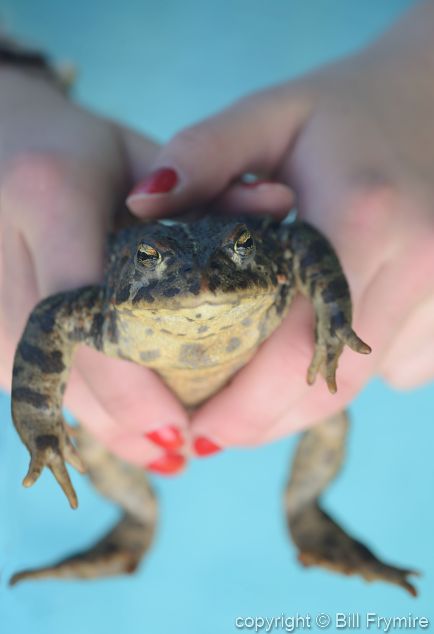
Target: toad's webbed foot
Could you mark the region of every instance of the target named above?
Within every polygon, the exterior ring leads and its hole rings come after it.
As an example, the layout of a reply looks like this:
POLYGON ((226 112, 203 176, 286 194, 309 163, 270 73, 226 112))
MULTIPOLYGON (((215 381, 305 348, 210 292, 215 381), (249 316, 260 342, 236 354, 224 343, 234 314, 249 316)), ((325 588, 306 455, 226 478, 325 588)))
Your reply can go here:
POLYGON ((289 526, 293 540, 299 551, 298 559, 303 566, 318 566, 347 575, 359 575, 367 581, 379 580, 400 586, 413 596, 417 596, 417 590, 409 580, 408 576, 419 574, 414 570, 398 568, 387 564, 378 559, 366 546, 349 535, 326 513, 316 504, 312 504, 303 508, 300 512, 289 519, 289 526))
POLYGON ((125 514, 116 526, 105 536, 88 549, 77 553, 52 565, 35 569, 24 570, 14 574, 10 580, 10 585, 14 585, 22 581, 53 578, 60 579, 92 579, 123 574, 130 574, 135 571, 143 556, 151 543, 155 525, 146 525, 129 514, 125 514))
POLYGON ((339 358, 346 344, 357 353, 367 354, 371 352, 370 347, 360 339, 352 329, 352 307, 349 287, 337 257, 328 241, 310 225, 301 222, 290 225, 289 240, 294 259, 294 270, 299 290, 312 301, 316 314, 315 351, 307 376, 308 383, 313 384, 318 373, 321 372, 331 393, 336 393, 336 371, 339 358))
POLYGON ((65 465, 65 460, 80 471, 85 469, 67 434, 62 415, 62 400, 75 346, 81 342, 100 348, 100 329, 94 327, 96 315, 101 325, 102 293, 100 287, 88 287, 48 297, 37 305, 30 316, 15 355, 12 388, 12 415, 15 426, 31 457, 30 466, 23 483, 27 488, 36 482, 45 466, 50 469, 65 493, 72 507, 77 508, 77 498, 65 465))
POLYGON ((340 470, 344 458, 345 442, 348 426, 346 415, 342 412, 304 433, 297 450, 290 479, 285 492, 285 507, 289 529, 294 542, 299 551, 299 560, 304 566, 318 565, 347 575, 358 574, 368 581, 381 580, 400 586, 416 597, 416 590, 407 577, 417 573, 413 570, 397 568, 382 562, 366 547, 348 534, 327 514, 320 508, 319 499, 322 493, 340 470))
POLYGON ((105 496, 122 506, 124 513, 120 520, 109 532, 90 547, 51 565, 31 570, 24 570, 13 575, 10 581, 11 586, 25 580, 34 580, 51 578, 64 579, 90 579, 132 573, 137 567, 152 543, 157 522, 158 510, 155 497, 144 470, 124 462, 107 451, 79 425, 73 432, 88 474, 97 490, 105 496))
POLYGON ((352 329, 346 323, 342 328, 334 330, 330 327, 331 318, 327 311, 319 309, 317 312, 316 338, 314 355, 307 374, 307 381, 310 386, 314 383, 318 372, 322 374, 326 381, 329 391, 333 394, 337 391, 336 376, 336 372, 339 358, 346 343, 353 351, 368 355, 371 351, 369 346, 359 339, 352 329))
POLYGON ((23 481, 24 487, 30 487, 36 482, 45 466, 50 469, 67 497, 72 508, 77 508, 78 504, 77 497, 65 465, 65 460, 82 473, 84 474, 85 468, 75 448, 67 436, 61 424, 53 426, 53 429, 42 434, 29 438, 27 444, 31 457, 29 469, 23 481))

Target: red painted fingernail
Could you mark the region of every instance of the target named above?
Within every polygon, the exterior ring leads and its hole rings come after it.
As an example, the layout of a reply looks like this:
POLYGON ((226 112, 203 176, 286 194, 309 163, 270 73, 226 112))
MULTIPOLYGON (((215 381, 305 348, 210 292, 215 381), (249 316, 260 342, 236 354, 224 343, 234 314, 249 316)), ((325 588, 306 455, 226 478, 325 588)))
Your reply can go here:
POLYGON ((156 473, 163 475, 171 475, 181 471, 184 466, 186 461, 185 457, 180 454, 176 453, 168 453, 148 465, 147 464, 147 469, 156 473))
POLYGON ((145 178, 144 180, 137 184, 129 194, 127 200, 134 197, 141 196, 145 196, 162 194, 166 194, 172 191, 176 186, 179 180, 177 172, 171 168, 162 167, 154 171, 145 178))
POLYGON ((222 448, 212 441, 205 437, 197 437, 194 442, 194 448, 197 455, 202 456, 208 456, 218 452, 222 450, 222 448))
POLYGON ((180 429, 173 425, 168 425, 147 433, 145 436, 157 445, 165 449, 172 450, 178 449, 184 445, 184 438, 180 429))

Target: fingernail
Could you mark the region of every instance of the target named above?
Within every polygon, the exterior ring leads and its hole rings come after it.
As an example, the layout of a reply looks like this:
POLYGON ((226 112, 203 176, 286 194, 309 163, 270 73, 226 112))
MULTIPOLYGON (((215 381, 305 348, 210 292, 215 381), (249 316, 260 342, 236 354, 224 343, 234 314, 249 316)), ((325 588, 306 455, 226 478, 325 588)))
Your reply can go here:
POLYGON ((184 438, 180 429, 173 425, 168 425, 145 434, 147 438, 157 445, 165 449, 172 450, 176 450, 183 446, 184 442, 184 438))
POLYGON ((254 180, 248 181, 241 180, 240 183, 243 187, 244 188, 251 189, 264 185, 269 185, 274 184, 273 181, 264 179, 258 179, 254 180))
POLYGON ((202 456, 208 456, 218 452, 222 450, 222 448, 212 441, 205 437, 197 437, 194 441, 193 445, 195 451, 197 455, 202 456))
POLYGON ((181 471, 184 466, 186 461, 185 457, 180 454, 176 453, 167 453, 167 454, 147 465, 147 469, 156 473, 163 475, 171 475, 181 471))
POLYGON ((137 184, 129 194, 127 198, 127 203, 130 199, 142 196, 148 196, 166 194, 172 191, 178 183, 179 179, 177 172, 172 168, 161 167, 150 174, 142 181, 137 184))

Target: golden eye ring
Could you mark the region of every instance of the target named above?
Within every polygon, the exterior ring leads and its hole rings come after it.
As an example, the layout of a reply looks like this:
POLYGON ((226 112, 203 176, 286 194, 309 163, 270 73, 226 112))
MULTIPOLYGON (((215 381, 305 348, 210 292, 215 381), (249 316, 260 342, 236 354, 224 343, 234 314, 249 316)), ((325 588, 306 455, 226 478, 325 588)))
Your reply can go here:
POLYGON ((253 238, 249 230, 245 228, 241 233, 236 240, 234 244, 234 249, 237 254, 241 255, 245 255, 249 254, 252 250, 254 246, 253 238))
POLYGON ((137 260, 140 264, 147 265, 154 265, 161 259, 161 255, 152 245, 142 243, 138 247, 136 256, 137 260))

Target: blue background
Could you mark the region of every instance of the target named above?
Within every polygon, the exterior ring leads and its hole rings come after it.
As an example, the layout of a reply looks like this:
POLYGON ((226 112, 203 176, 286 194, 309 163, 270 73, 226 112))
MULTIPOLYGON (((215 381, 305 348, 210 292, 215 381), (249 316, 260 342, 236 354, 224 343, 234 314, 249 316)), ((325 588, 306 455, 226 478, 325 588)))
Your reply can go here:
MULTIPOLYGON (((415 601, 396 588, 297 567, 281 513, 281 493, 294 438, 256 450, 230 452, 194 464, 179 479, 155 481, 161 500, 161 524, 156 544, 137 576, 89 583, 69 582, 27 583, 10 591, 5 583, 12 572, 23 567, 41 564, 79 548, 102 533, 116 518, 117 510, 98 496, 81 476, 73 475, 81 503, 79 511, 71 513, 52 478, 46 473, 30 492, 19 485, 29 460, 11 425, 8 396, 0 397, 0 498, 2 507, 0 529, 0 632, 45 634, 141 632, 235 633, 235 616, 262 616, 373 611, 385 616, 414 614, 434 618, 433 441, 434 390, 432 386, 405 394, 395 393, 376 380, 365 389, 352 406, 353 424, 346 471, 327 496, 328 507, 356 534, 367 539, 386 559, 421 569, 425 575, 417 582, 422 596, 415 601)), ((203 2, 199 0, 60 2, 53 0, 3 0, 0 11, 3 22, 13 33, 53 53, 58 59, 75 61, 80 71, 76 94, 82 104, 124 121, 163 140, 181 127, 215 111, 246 92, 301 73, 325 61, 354 50, 379 33, 413 2, 376 0, 270 0, 203 2)))

